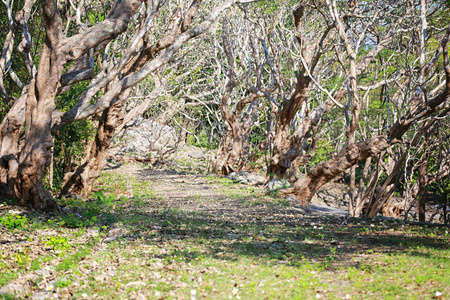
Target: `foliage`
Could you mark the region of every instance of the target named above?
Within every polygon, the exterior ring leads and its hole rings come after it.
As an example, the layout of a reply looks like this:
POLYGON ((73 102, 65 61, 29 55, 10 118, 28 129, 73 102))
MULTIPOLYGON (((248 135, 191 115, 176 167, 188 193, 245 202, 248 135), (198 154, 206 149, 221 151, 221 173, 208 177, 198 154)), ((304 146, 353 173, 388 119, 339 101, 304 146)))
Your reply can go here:
POLYGON ((70 248, 69 244, 68 243, 68 239, 67 237, 55 236, 50 236, 44 243, 49 247, 50 247, 54 250, 66 250, 70 248))
POLYGON ((22 216, 15 214, 10 213, 1 217, 0 222, 4 226, 9 229, 24 228, 29 224, 29 220, 26 216, 22 216))
MULTIPOLYGON (((72 123, 60 129, 54 139, 53 161, 54 165, 54 190, 56 191, 60 190, 63 178, 66 173, 74 170, 84 156, 87 147, 95 134, 95 122, 89 119, 82 119, 82 120, 72 123)), ((74 105, 75 101, 80 94, 85 91, 87 87, 87 83, 79 83, 70 89, 70 91, 62 95, 57 98, 57 105, 60 110, 66 111, 74 105)))

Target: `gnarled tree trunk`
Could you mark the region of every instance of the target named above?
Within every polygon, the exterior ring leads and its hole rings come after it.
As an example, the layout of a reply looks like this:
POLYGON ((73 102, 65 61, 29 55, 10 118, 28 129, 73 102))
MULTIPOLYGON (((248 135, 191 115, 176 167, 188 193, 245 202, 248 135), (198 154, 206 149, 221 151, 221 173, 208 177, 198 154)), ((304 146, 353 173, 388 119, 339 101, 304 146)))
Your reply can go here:
POLYGON ((227 21, 224 17, 222 29, 222 37, 224 49, 228 62, 228 80, 223 94, 221 98, 220 107, 222 116, 225 122, 226 132, 225 137, 218 150, 214 167, 215 171, 227 175, 233 172, 237 172, 241 171, 246 161, 246 149, 244 144, 247 140, 254 122, 254 116, 258 110, 258 99, 260 95, 253 93, 237 102, 233 111, 231 107, 232 92, 238 84, 238 80, 235 72, 236 66, 236 59, 233 54, 232 44, 231 46, 229 27, 227 21), (241 116, 246 104, 250 104, 248 111, 241 116))
MULTIPOLYGON (((15 183, 16 196, 19 200, 19 205, 32 207, 38 210, 51 210, 57 207, 57 203, 53 198, 50 192, 44 188, 43 180, 47 169, 51 162, 51 149, 53 146, 53 138, 51 132, 52 117, 54 102, 65 62, 65 58, 52 49, 57 45, 57 41, 54 36, 46 38, 39 65, 37 78, 32 80, 27 94, 26 111, 25 144, 21 152, 19 159, 19 167, 17 179, 15 183)), ((59 24, 53 24, 55 27, 59 24)))
POLYGON ((271 177, 275 176, 282 178, 289 174, 288 179, 291 183, 297 180, 297 171, 300 165, 308 161, 309 157, 306 153, 308 149, 312 145, 306 145, 307 135, 301 136, 290 134, 291 126, 291 122, 303 104, 307 97, 309 92, 309 85, 311 80, 304 71, 297 79, 296 91, 292 98, 283 107, 277 114, 276 118, 275 131, 273 141, 273 148, 267 171, 267 175, 271 177))
POLYGON ((238 172, 242 170, 246 161, 247 156, 247 151, 245 144, 248 140, 250 132, 254 123, 255 115, 258 111, 259 106, 258 95, 251 95, 244 99, 240 100, 236 107, 235 111, 231 111, 229 104, 230 104, 230 99, 223 99, 230 96, 227 94, 223 94, 221 107, 222 113, 225 120, 227 129, 225 137, 219 147, 216 158, 214 169, 224 175, 227 175, 233 172, 238 172), (241 119, 241 112, 244 106, 249 103, 250 103, 248 110, 241 119))
POLYGON ((9 198, 16 198, 15 187, 19 164, 18 160, 19 146, 19 136, 25 120, 25 106, 27 94, 25 93, 15 101, 14 105, 5 117, 0 125, 0 194, 9 198))
POLYGON ((113 139, 115 129, 122 124, 124 116, 122 110, 123 102, 114 105, 105 110, 102 115, 98 125, 98 130, 94 140, 90 147, 89 151, 83 159, 80 166, 73 172, 68 173, 64 176, 61 194, 75 194, 80 195, 83 197, 88 197, 92 190, 95 180, 99 177, 101 169, 105 162, 107 151, 109 148, 113 139))
POLYGON ((283 103, 282 109, 274 108, 276 115, 275 131, 273 141, 273 147, 267 171, 269 178, 274 176, 283 178, 288 177, 289 182, 293 182, 298 179, 297 174, 298 168, 309 160, 310 156, 306 153, 314 147, 314 138, 312 143, 308 143, 309 135, 311 131, 307 130, 302 132, 298 131, 291 135, 291 123, 297 113, 304 104, 309 94, 312 78, 310 77, 323 53, 323 49, 329 42, 328 37, 331 27, 327 27, 321 35, 314 41, 310 41, 303 36, 302 25, 302 21, 305 11, 305 5, 301 5, 293 12, 295 23, 297 40, 301 46, 301 52, 303 64, 297 75, 297 81, 294 92, 289 100, 283 103))

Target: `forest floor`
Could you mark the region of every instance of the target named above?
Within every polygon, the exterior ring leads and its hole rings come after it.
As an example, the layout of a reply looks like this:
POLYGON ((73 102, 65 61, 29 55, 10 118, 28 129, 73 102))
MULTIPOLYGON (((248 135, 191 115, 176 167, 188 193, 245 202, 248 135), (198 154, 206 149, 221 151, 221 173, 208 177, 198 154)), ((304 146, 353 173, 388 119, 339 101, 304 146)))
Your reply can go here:
POLYGON ((448 227, 429 225, 417 225, 397 220, 374 219, 370 220, 352 219, 339 214, 340 210, 324 213, 324 202, 317 201, 318 209, 306 214, 290 200, 278 197, 276 192, 268 195, 264 189, 235 183, 228 179, 206 174, 200 169, 179 163, 170 167, 154 168, 144 164, 108 164, 97 183, 96 191, 89 200, 75 199, 61 199, 63 213, 42 215, 5 203, 0 205, 0 298, 12 299, 16 298, 145 299, 401 299, 450 299, 450 236, 448 227))

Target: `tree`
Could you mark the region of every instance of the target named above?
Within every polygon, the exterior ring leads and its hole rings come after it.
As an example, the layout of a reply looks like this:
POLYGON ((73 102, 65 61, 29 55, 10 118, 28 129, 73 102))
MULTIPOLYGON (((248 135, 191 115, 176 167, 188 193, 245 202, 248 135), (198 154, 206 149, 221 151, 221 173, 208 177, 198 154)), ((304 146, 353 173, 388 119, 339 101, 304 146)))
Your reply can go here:
MULTIPOLYGON (((1 187, 2 193, 19 200, 19 204, 41 210, 54 209, 58 205, 49 191, 44 188, 43 180, 51 161, 51 149, 53 145, 53 135, 61 128, 73 122, 95 115, 103 115, 106 119, 103 124, 105 131, 110 131, 107 109, 115 119, 114 109, 133 87, 158 68, 172 60, 173 56, 185 43, 201 34, 210 27, 222 11, 239 1, 226 1, 221 3, 199 24, 192 25, 192 21, 202 1, 193 1, 183 13, 183 8, 178 9, 166 28, 169 33, 165 38, 155 41, 152 36, 147 35, 148 30, 156 20, 165 1, 149 1, 144 4, 138 0, 127 0, 115 2, 106 13, 102 14, 102 20, 89 27, 82 22, 92 18, 88 10, 83 7, 83 1, 78 2, 76 6, 66 2, 60 4, 53 0, 41 1, 41 20, 45 31, 45 35, 36 73, 32 65, 29 66, 30 82, 24 85, 21 96, 16 99, 3 119, 0 126, 1 154, 0 161, 1 187), (71 85, 82 80, 90 80, 90 84, 70 110, 64 112, 54 110, 56 96, 68 90, 71 85), (114 64, 104 61, 99 64, 93 59, 106 55, 112 49, 111 44, 128 39, 129 43, 122 45, 121 54, 117 53, 112 54, 118 62, 114 64), (23 125, 25 125, 24 143, 21 147, 19 136, 23 125), (95 73, 95 66, 101 70, 95 73)), ((24 44, 28 43, 26 26, 31 8, 35 2, 31 0, 25 2, 16 19, 21 20, 24 44)), ((109 132, 98 137, 102 144, 110 138, 109 132)), ((103 149, 98 149, 90 153, 101 153, 103 149)), ((7 7, 8 12, 12 12, 11 8, 7 7)))
MULTIPOLYGON (((369 139, 358 142, 350 142, 337 154, 329 160, 314 166, 310 169, 307 175, 297 181, 293 188, 285 190, 286 194, 294 194, 304 206, 308 206, 311 199, 319 188, 343 172, 370 157, 375 157, 396 144, 401 142, 403 136, 413 123, 441 112, 445 115, 449 112, 445 108, 445 103, 450 95, 450 69, 448 59, 448 39, 450 30, 447 26, 440 34, 440 43, 436 50, 429 56, 428 61, 422 68, 410 69, 410 73, 405 75, 409 81, 413 82, 412 78, 416 78, 419 73, 429 74, 433 68, 436 72, 443 71, 445 82, 441 86, 441 82, 428 81, 444 88, 438 95, 430 99, 424 97, 419 84, 419 90, 415 89, 416 85, 411 87, 414 92, 408 95, 403 99, 394 99, 398 103, 403 103, 402 107, 406 108, 403 116, 398 118, 387 130, 385 134, 379 134, 369 139), (442 57, 442 67, 436 65, 440 57, 442 57)), ((395 42, 394 36, 401 36, 402 32, 397 25, 402 24, 402 20, 407 23, 408 18, 415 16, 410 6, 406 5, 407 10, 404 14, 398 13, 401 17, 392 28, 391 38, 387 40, 383 48, 388 47, 387 43, 395 42)), ((338 14, 336 2, 328 1, 329 9, 332 13, 338 27, 343 27, 345 12, 338 14)), ((345 42, 346 31, 338 28, 341 39, 345 42)), ((353 106, 353 119, 357 121, 357 106, 353 106)), ((350 61, 352 56, 350 48, 347 52, 350 61)), ((353 72, 356 81, 359 74, 353 72)), ((401 10, 402 6, 391 5, 401 10)), ((372 49, 376 49, 379 44, 375 44, 372 49)), ((373 212, 368 212, 368 216, 372 216, 373 212)), ((368 28, 366 25, 359 28, 368 28)), ((365 6, 358 8, 363 10, 365 6)), ((373 35, 377 36, 373 30, 373 35)), ((356 41, 360 39, 351 39, 356 41)), ((350 85, 350 94, 352 88, 350 85)))

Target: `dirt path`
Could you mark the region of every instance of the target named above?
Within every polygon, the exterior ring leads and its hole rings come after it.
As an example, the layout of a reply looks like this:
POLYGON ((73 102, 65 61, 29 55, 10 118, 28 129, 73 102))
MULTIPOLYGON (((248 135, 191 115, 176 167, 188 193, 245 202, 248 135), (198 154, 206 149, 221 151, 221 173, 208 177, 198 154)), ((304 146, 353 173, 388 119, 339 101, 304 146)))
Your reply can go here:
POLYGON ((296 218, 300 218, 306 213, 295 208, 296 201, 280 199, 275 202, 266 195, 265 189, 257 187, 251 187, 246 185, 233 183, 229 180, 222 178, 209 175, 195 174, 184 172, 165 170, 158 170, 148 168, 135 170, 135 174, 140 181, 146 181, 157 196, 154 200, 154 210, 169 209, 178 209, 184 212, 191 212, 200 213, 236 221, 245 222, 254 219, 259 219, 271 216, 289 215, 296 218))
MULTIPOLYGON (((203 175, 187 173, 165 170, 148 169, 138 169, 134 171, 140 180, 151 182, 151 186, 159 198, 164 198, 163 205, 168 208, 177 208, 186 211, 190 211, 210 213, 239 213, 245 215, 267 215, 267 206, 246 204, 243 198, 248 201, 258 203, 257 198, 265 196, 265 189, 251 187, 241 184, 234 184, 229 188, 236 192, 242 190, 241 197, 237 196, 230 199, 226 192, 223 185, 214 182, 214 177, 203 175)), ((340 217, 348 216, 346 209, 335 208, 326 204, 335 204, 336 197, 328 192, 327 195, 321 193, 310 206, 310 214, 329 215, 340 217)), ((298 207, 296 200, 293 198, 288 198, 283 206, 277 208, 277 213, 287 213, 306 214, 304 210, 298 207)))

